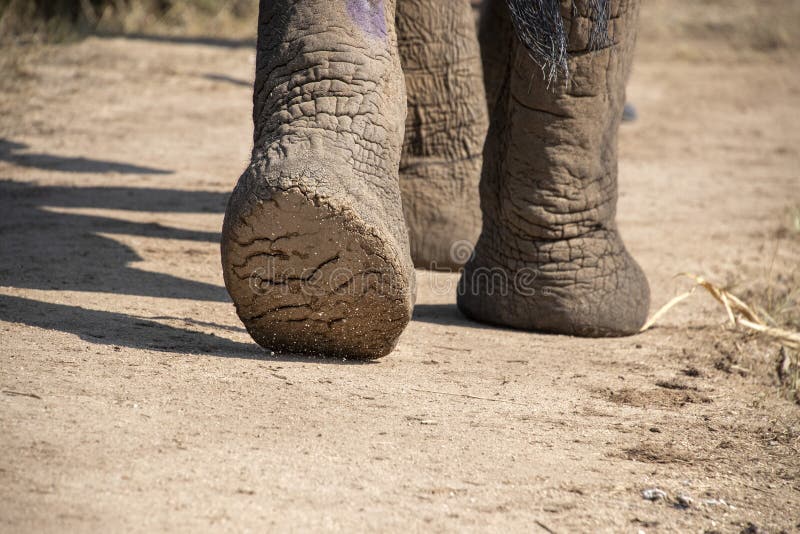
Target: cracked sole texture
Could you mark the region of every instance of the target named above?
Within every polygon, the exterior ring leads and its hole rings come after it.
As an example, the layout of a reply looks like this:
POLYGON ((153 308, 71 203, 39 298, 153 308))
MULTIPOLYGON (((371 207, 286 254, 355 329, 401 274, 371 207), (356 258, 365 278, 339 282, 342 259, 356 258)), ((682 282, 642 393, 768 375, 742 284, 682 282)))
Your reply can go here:
POLYGON ((390 353, 403 330, 410 320, 413 306, 413 277, 398 259, 398 255, 376 231, 365 224, 352 209, 334 207, 330 203, 309 197, 296 186, 287 190, 274 189, 269 191, 266 199, 251 199, 242 213, 227 213, 222 239, 222 259, 225 284, 235 304, 239 316, 255 341, 266 348, 278 351, 309 353, 358 358, 376 358, 390 353))

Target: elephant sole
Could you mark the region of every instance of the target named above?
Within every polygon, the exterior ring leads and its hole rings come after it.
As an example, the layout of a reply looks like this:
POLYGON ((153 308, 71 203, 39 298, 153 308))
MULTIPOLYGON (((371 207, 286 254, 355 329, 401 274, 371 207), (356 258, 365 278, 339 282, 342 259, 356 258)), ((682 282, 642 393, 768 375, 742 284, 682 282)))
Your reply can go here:
POLYGON ((287 190, 270 189, 263 199, 250 199, 247 209, 238 215, 228 213, 222 239, 222 260, 226 286, 235 303, 238 315, 255 341, 265 348, 283 352, 306 353, 365 359, 381 357, 392 351, 399 336, 410 320, 413 306, 413 273, 405 272, 397 254, 377 230, 366 225, 352 208, 332 205, 331 201, 315 198, 295 186, 287 190))

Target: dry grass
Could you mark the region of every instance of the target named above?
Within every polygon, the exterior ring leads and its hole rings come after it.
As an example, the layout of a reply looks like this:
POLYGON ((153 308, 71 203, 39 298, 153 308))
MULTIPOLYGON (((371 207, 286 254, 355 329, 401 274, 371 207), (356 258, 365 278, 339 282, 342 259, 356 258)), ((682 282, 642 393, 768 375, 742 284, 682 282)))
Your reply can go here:
MULTIPOLYGON (((0 40, 22 35, 50 42, 74 39, 88 32, 164 34, 237 38, 251 38, 255 36, 258 0, 0 0, 0 40), (73 5, 73 12, 43 20, 35 14, 37 2, 44 4, 73 5)), ((800 48, 800 3, 795 0, 707 0, 703 2, 684 0, 648 0, 643 6, 640 43, 643 53, 664 54, 663 42, 674 42, 668 53, 684 59, 707 59, 724 55, 726 50, 737 56, 748 51, 772 53, 784 51, 792 53, 800 48), (647 43, 653 43, 655 48, 650 48, 647 43)), ((472 0, 474 6, 481 0, 472 0)))
POLYGON ((19 122, 25 111, 24 105, 20 105, 20 101, 39 80, 36 68, 42 57, 46 52, 48 47, 36 44, 31 44, 23 46, 0 46, 0 137, 10 136, 19 130, 19 122))
POLYGON ((722 306, 732 326, 758 335, 780 346, 776 368, 779 381, 787 390, 789 396, 800 404, 800 333, 796 325, 800 284, 797 280, 788 293, 781 294, 780 298, 772 300, 767 295, 761 300, 763 305, 749 304, 726 289, 712 283, 700 276, 689 273, 679 275, 693 280, 695 284, 691 289, 677 296, 660 308, 642 328, 642 332, 651 328, 674 307, 694 294, 697 288, 702 288, 722 306))
POLYGON ((37 67, 41 58, 53 50, 52 46, 78 40, 92 33, 112 35, 127 34, 222 38, 233 40, 254 39, 257 26, 258 0, 0 0, 0 114, 8 118, 22 113, 16 99, 37 81, 37 67))
MULTIPOLYGON (((698 288, 702 288, 722 306, 732 326, 758 335, 780 346, 776 370, 779 379, 796 402, 800 403, 800 268, 796 264, 790 268, 776 269, 774 256, 762 283, 751 284, 742 293, 742 298, 735 296, 731 286, 725 287, 715 284, 698 275, 687 273, 677 275, 691 279, 695 284, 691 289, 673 298, 658 310, 643 327, 642 332, 650 329, 674 307, 694 294, 698 288)), ((800 243, 800 206, 795 206, 787 210, 783 223, 776 233, 777 240, 775 256, 780 245, 795 247, 800 243)))
POLYGON ((132 5, 118 9, 107 9, 98 21, 98 30, 102 32, 119 33, 149 33, 236 38, 254 38, 256 33, 258 4, 257 0, 187 0, 176 2, 162 13, 152 9, 152 1, 137 2, 132 5))
POLYGON ((794 330, 800 330, 800 267, 796 253, 800 248, 800 205, 795 205, 786 209, 781 218, 781 222, 774 235, 775 241, 772 257, 767 270, 762 277, 764 281, 759 284, 752 284, 742 290, 743 297, 753 304, 754 309, 765 318, 767 324, 771 326, 785 327, 794 330), (788 257, 778 260, 780 250, 791 251, 788 257))
POLYGON ((726 289, 711 282, 700 276, 688 272, 679 274, 694 281, 696 285, 686 292, 675 297, 657 311, 641 330, 643 332, 649 329, 674 306, 693 295, 698 287, 705 289, 714 299, 722 305, 730 321, 733 326, 741 326, 762 334, 785 346, 795 350, 800 349, 800 333, 775 325, 774 319, 770 318, 771 325, 749 305, 726 289))
POLYGON ((64 0, 60 3, 64 8, 42 11, 33 0, 0 0, 0 42, 61 42, 74 40, 90 33, 117 34, 142 34, 220 37, 237 39, 254 37, 256 33, 258 0, 64 0))

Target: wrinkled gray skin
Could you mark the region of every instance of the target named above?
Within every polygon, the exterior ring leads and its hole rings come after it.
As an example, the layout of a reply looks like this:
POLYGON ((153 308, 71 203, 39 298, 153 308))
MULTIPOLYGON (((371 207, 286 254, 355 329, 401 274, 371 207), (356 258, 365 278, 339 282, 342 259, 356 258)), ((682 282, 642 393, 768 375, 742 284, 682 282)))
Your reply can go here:
POLYGON ((484 151, 484 164, 481 185, 481 204, 484 218, 483 231, 463 275, 458 304, 463 313, 476 320, 527 329, 587 336, 611 336, 635 333, 644 322, 649 304, 649 288, 643 272, 625 249, 615 224, 617 193, 617 134, 625 99, 625 83, 630 73, 639 3, 634 0, 610 1, 609 46, 596 51, 588 50, 592 24, 587 18, 586 2, 575 0, 573 10, 567 1, 562 2, 569 60, 570 83, 555 85, 549 91, 544 83, 530 83, 537 67, 514 34, 507 10, 499 1, 491 3, 484 14, 480 31, 487 89, 492 120, 484 151), (514 286, 504 295, 499 295, 492 278, 498 272, 514 286))
POLYGON ((222 258, 225 281, 241 319, 257 343, 274 350, 369 358, 388 354, 411 317, 414 295, 414 265, 437 268, 458 266, 467 259, 457 247, 475 240, 481 226, 476 195, 479 174, 483 223, 475 249, 462 274, 458 298, 459 309, 476 320, 526 329, 589 336, 627 335, 636 332, 646 317, 649 295, 646 278, 625 249, 616 229, 616 139, 633 48, 638 0, 610 0, 609 40, 600 51, 589 45, 595 0, 560 0, 570 78, 547 87, 540 60, 518 38, 504 0, 490 0, 482 17, 479 46, 468 0, 261 0, 254 105, 254 146, 252 160, 232 194, 223 227, 222 258), (491 125, 483 147, 487 118, 491 125))
POLYGON ((405 218, 409 230, 412 258, 419 268, 455 270, 465 263, 480 232, 481 224, 478 187, 482 164, 482 152, 488 124, 488 117, 483 86, 480 51, 475 31, 475 19, 469 0, 400 0, 397 5, 396 19, 399 49, 407 88, 407 113, 405 136, 400 171, 400 180, 405 218))

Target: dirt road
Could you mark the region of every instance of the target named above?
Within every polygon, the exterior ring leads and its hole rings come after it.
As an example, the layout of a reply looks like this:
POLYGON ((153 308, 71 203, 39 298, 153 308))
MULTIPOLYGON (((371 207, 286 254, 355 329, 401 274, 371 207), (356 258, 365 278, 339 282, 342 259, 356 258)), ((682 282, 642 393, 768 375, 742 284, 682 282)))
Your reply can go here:
MULTIPOLYGON (((80 43, 28 51, 26 57, 6 62, 0 108, 0 518, 1 532, 152 531, 376 530, 585 531, 740 531, 752 524, 772 532, 800 529, 800 411, 776 382, 777 347, 731 331, 719 306, 700 293, 662 320, 657 328, 635 338, 591 340, 510 331, 469 323, 454 308, 455 275, 419 272, 420 293, 413 321, 393 355, 375 362, 332 361, 263 352, 244 333, 222 285, 217 241, 226 197, 249 156, 252 48, 234 43, 90 38, 80 43), (657 487, 668 498, 648 501, 641 491, 657 487)), ((624 238, 650 278, 655 308, 677 292, 676 272, 694 271, 753 295, 786 289, 800 260, 800 237, 788 221, 800 204, 800 83, 795 62, 763 54, 745 58, 723 53, 713 61, 667 48, 645 41, 629 92, 641 118, 622 131, 619 221, 624 238)))

